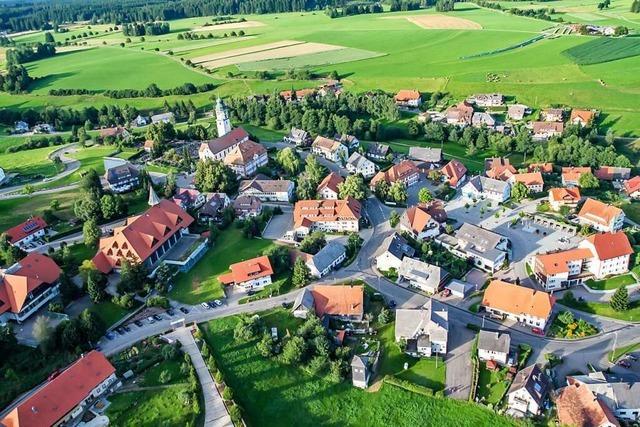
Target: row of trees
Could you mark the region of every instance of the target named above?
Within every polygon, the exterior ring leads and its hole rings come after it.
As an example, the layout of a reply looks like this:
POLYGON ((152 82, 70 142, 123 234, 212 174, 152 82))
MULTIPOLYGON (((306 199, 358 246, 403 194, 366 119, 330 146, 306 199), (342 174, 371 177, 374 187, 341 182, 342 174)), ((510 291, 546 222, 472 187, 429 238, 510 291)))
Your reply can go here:
POLYGON ((104 91, 103 95, 108 97, 117 99, 126 98, 138 98, 142 97, 147 98, 152 98, 176 95, 189 95, 211 91, 216 88, 216 84, 208 83, 197 86, 191 83, 186 83, 180 86, 169 89, 160 89, 154 82, 146 88, 141 90, 133 89, 109 90, 104 91))
POLYGON ((159 35, 168 34, 170 31, 170 26, 168 22, 155 22, 139 23, 133 22, 135 23, 126 24, 122 25, 122 31, 125 36, 136 36, 155 35, 159 35))
POLYGON ((555 9, 551 8, 528 9, 512 8, 506 9, 499 3, 488 1, 483 0, 479 0, 476 2, 479 6, 499 10, 503 10, 508 12, 514 15, 521 16, 525 16, 543 20, 561 22, 564 20, 561 17, 557 18, 553 18, 552 15, 555 14, 555 9))
MULTIPOLYGON (((0 90, 10 93, 18 93, 26 91, 32 80, 24 66, 20 65, 8 65, 6 73, 0 75, 0 90)), ((10 111, 7 109, 0 109, 0 116, 2 115, 2 111, 10 111)))
POLYGON ((340 8, 333 7, 329 7, 325 10, 325 14, 331 18, 337 18, 343 16, 347 16, 365 14, 381 13, 384 11, 382 7, 379 3, 350 3, 340 8))
POLYGON ((37 43, 34 45, 19 45, 6 51, 6 60, 8 64, 17 65, 53 56, 55 55, 56 51, 54 43, 37 43))

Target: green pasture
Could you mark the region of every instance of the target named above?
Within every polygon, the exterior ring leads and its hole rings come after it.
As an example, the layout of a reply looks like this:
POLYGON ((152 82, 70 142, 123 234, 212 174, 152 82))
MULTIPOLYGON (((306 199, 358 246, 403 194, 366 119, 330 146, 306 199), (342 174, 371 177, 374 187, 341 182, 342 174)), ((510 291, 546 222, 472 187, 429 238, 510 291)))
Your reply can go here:
POLYGON ((27 176, 31 176, 40 175, 44 177, 50 177, 57 173, 56 167, 50 159, 49 154, 61 147, 46 147, 36 149, 14 152, 16 153, 4 153, 0 154, 0 167, 9 172, 16 173, 27 176))
POLYGON ((578 64, 585 65, 614 61, 616 60, 640 55, 640 38, 632 37, 624 38, 595 38, 586 43, 580 44, 565 51, 566 55, 578 64))

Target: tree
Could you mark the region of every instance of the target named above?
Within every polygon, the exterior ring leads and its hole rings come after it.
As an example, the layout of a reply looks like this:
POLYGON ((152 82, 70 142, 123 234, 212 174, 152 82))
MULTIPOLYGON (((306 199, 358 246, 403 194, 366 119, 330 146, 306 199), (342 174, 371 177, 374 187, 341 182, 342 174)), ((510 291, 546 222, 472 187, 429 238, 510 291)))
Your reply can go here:
POLYGON ((435 169, 430 171, 429 172, 427 176, 433 182, 438 182, 440 181, 442 176, 442 172, 439 170, 435 169))
POLYGON ((326 244, 325 234, 320 231, 316 231, 311 233, 304 238, 300 244, 300 251, 308 253, 314 255, 322 249, 326 244))
POLYGON ((301 165, 301 161, 299 157, 291 147, 287 147, 277 153, 276 157, 276 161, 279 165, 287 174, 292 176, 296 174, 300 169, 301 165))
POLYGON ((433 196, 427 187, 424 187, 419 190, 418 195, 418 199, 420 203, 427 203, 433 200, 433 196))
POLYGON ((55 40, 51 32, 46 31, 48 32, 45 32, 45 43, 55 43, 55 40))
POLYGON ((310 155, 306 157, 305 175, 317 186, 326 174, 326 168, 320 164, 314 155, 310 155))
POLYGON ((86 221, 93 218, 97 220, 100 219, 102 212, 101 213, 100 197, 98 192, 92 190, 90 191, 85 191, 74 204, 74 214, 83 221, 86 221))
POLYGON ((257 315, 252 316, 246 315, 241 315, 239 320, 234 329, 234 339, 238 341, 243 341, 245 342, 250 341, 256 338, 262 327, 261 318, 257 315))
POLYGON ((275 274, 282 273, 288 270, 290 262, 289 257, 289 249, 285 246, 280 245, 276 245, 267 250, 264 254, 268 256, 271 264, 273 268, 275 274))
POLYGON ((143 288, 147 281, 147 269, 142 263, 130 261, 126 259, 121 262, 121 268, 120 281, 118 285, 118 292, 122 293, 129 292, 134 292, 143 288))
POLYGON ((525 184, 521 182, 518 182, 512 187, 511 192, 511 198, 516 201, 518 202, 525 198, 529 197, 530 190, 525 184))
POLYGON ((579 186, 583 189, 595 189, 599 187, 600 183, 598 179, 590 172, 581 175, 579 179, 579 186))
POLYGON ((388 309, 384 308, 383 307, 378 316, 378 322, 383 325, 388 324, 391 318, 391 315, 388 309))
POLYGON ((349 234, 346 247, 347 248, 347 252, 350 256, 352 255, 359 250, 362 244, 363 240, 359 235, 358 233, 354 232, 353 232, 349 234))
POLYGON ((256 344, 256 348, 261 355, 266 358, 271 357, 274 353, 274 340, 270 335, 265 333, 260 341, 256 344))
POLYGON ((100 200, 100 207, 103 219, 110 219, 122 213, 123 205, 119 196, 115 196, 111 194, 104 194, 100 200))
POLYGON ((625 311, 629 309, 629 300, 628 291, 626 285, 621 285, 615 292, 610 301, 610 305, 613 310, 620 312, 625 311))
POLYGON ((84 192, 95 192, 99 197, 102 193, 102 186, 101 179, 99 175, 95 169, 89 169, 86 173, 82 178, 80 182, 80 189, 84 192))
POLYGON ((395 228, 398 224, 400 220, 400 216, 397 211, 393 210, 390 214, 389 221, 392 228, 395 228))
POLYGON ((294 263, 292 277, 292 283, 294 286, 299 288, 307 285, 310 281, 311 275, 309 268, 304 261, 303 257, 298 257, 294 263))
POLYGON ((161 352, 162 355, 164 360, 174 360, 178 358, 179 353, 178 349, 173 345, 167 344, 162 347, 161 352))
POLYGON ((33 331, 33 335, 36 340, 41 344, 50 338, 52 332, 52 328, 50 327, 48 319, 44 316, 38 316, 34 322, 33 331))
POLYGON ((575 321, 575 318, 573 314, 569 311, 562 311, 558 316, 558 320, 565 325, 569 325, 575 321))
POLYGON ((197 163, 194 181, 195 185, 200 191, 209 192, 222 192, 227 193, 232 192, 236 189, 238 184, 236 174, 230 168, 220 161, 204 160, 197 163))
POLYGON ((397 181, 392 183, 390 187, 387 195, 387 199, 398 203, 402 204, 406 203, 408 197, 407 190, 405 184, 401 181, 397 181))
POLYGON ((83 237, 85 245, 92 248, 97 246, 99 239, 100 239, 101 231, 97 223, 96 219, 90 217, 83 225, 83 237))
POLYGON ((612 146, 614 145, 615 139, 615 135, 612 129, 608 129, 605 136, 605 141, 607 145, 612 146))
POLYGON ((159 382, 162 384, 166 384, 170 382, 172 378, 172 376, 170 372, 166 369, 165 369, 160 373, 159 378, 159 382))
POLYGON ((282 362, 289 365, 293 365, 299 363, 302 359, 306 350, 306 345, 305 341, 302 337, 298 336, 294 336, 289 339, 283 347, 283 351, 281 356, 282 362))
POLYGON ((351 197, 357 200, 361 201, 366 198, 366 185, 363 177, 359 174, 347 176, 343 183, 338 184, 339 196, 340 199, 346 199, 347 197, 351 197))
POLYGON ((87 278, 87 292, 91 300, 96 304, 101 302, 105 300, 107 296, 106 292, 102 283, 91 275, 87 278))

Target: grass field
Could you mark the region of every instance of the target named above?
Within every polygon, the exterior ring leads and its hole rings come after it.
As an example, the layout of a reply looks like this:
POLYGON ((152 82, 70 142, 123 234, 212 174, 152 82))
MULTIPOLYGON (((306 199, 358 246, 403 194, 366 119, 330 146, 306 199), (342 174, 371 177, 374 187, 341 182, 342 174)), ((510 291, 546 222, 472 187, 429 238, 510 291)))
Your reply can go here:
POLYGON ((632 274, 623 275, 601 280, 589 280, 585 283, 592 289, 599 290, 613 290, 623 285, 630 285, 636 283, 636 281, 632 274))
POLYGON ((629 57, 640 55, 640 38, 632 37, 625 38, 596 38, 590 41, 571 48, 564 52, 568 56, 579 65, 587 65, 613 61, 629 57))
POLYGON ((632 301, 629 306, 630 306, 629 310, 621 312, 613 310, 608 303, 602 303, 573 300, 567 299, 565 294, 565 296, 557 302, 568 307, 588 313, 620 320, 634 322, 640 321, 640 301, 632 301))
POLYGON ((255 257, 263 253, 268 248, 273 245, 272 241, 260 239, 247 239, 243 237, 241 230, 233 226, 222 232, 213 246, 195 266, 188 273, 180 273, 176 278, 169 296, 183 303, 194 304, 224 297, 224 292, 220 283, 217 278, 221 274, 227 272, 230 264, 255 257))
POLYGON ((281 70, 330 65, 373 58, 384 55, 384 54, 361 49, 346 48, 335 50, 325 52, 313 53, 290 57, 264 60, 238 64, 238 68, 242 71, 273 70, 281 70))
POLYGON ((127 314, 130 311, 115 304, 110 301, 105 301, 98 304, 93 305, 90 310, 98 316, 102 321, 107 328, 115 323, 127 314))
POLYGON ((70 191, 53 193, 14 199, 10 199, 0 200, 0 229, 4 230, 20 223, 32 215, 41 215, 45 209, 49 208, 51 201, 56 200, 60 203, 60 209, 55 212, 56 216, 63 219, 71 219, 73 216, 73 203, 77 196, 77 192, 72 190, 70 191))
MULTIPOLYGON (((263 358, 253 344, 234 342, 233 330, 237 317, 227 317, 203 324, 206 340, 218 360, 218 366, 223 373, 226 383, 232 387, 237 400, 243 411, 248 425, 273 426, 291 425, 304 426, 328 425, 335 426, 407 426, 424 424, 448 426, 454 418, 457 426, 465 427, 488 425, 497 427, 515 425, 515 422, 475 405, 450 399, 430 398, 403 390, 390 385, 383 385, 379 391, 370 393, 354 388, 348 380, 339 384, 332 384, 324 379, 308 376, 297 367, 286 366, 272 360, 263 358)), ((294 330, 297 324, 290 314, 280 308, 262 316, 266 327, 277 326, 279 331, 294 330)))
POLYGON ((20 151, 13 153, 6 153, 0 154, 0 166, 6 171, 14 173, 18 173, 24 176, 36 176, 49 177, 54 175, 58 172, 54 164, 49 158, 49 154, 61 147, 46 147, 29 150, 20 151))

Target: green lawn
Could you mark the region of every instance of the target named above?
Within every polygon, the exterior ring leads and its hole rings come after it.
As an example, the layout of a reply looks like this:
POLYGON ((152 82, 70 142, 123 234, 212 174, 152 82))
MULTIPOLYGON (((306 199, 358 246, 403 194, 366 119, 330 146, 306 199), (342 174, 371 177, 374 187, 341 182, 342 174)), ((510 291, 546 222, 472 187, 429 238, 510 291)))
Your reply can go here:
MULTIPOLYGON (((289 425, 306 426, 330 425, 335 426, 409 426, 426 424, 448 426, 455 420, 455 425, 466 427, 490 425, 498 427, 516 425, 511 419, 503 418, 488 410, 470 403, 447 399, 426 397, 389 385, 383 385, 379 391, 371 393, 352 387, 348 380, 339 384, 333 384, 324 379, 308 376, 296 366, 285 366, 273 360, 263 358, 253 343, 236 343, 233 338, 233 330, 238 318, 233 316, 212 321, 203 325, 206 339, 215 355, 226 382, 233 388, 238 404, 242 407, 246 422, 251 426, 285 426, 289 425)), ((266 327, 277 326, 280 331, 293 331, 299 322, 281 308, 262 314, 266 327)))
POLYGON ((612 318, 625 321, 636 322, 640 321, 640 301, 631 301, 629 310, 623 312, 619 312, 612 309, 608 303, 601 303, 582 301, 583 302, 573 299, 569 299, 565 296, 557 302, 568 307, 588 313, 612 318))
POLYGON ((186 382, 187 378, 179 372, 182 361, 181 357, 174 360, 165 360, 150 368, 144 372, 144 376, 141 382, 141 386, 147 387, 186 382), (171 380, 164 384, 159 380, 160 376, 163 371, 168 371, 171 375, 171 380))
POLYGON ((640 341, 623 347, 616 348, 608 354, 608 360, 613 363, 623 356, 627 354, 635 351, 640 349, 640 341))
POLYGON ((202 259, 187 273, 180 273, 176 278, 169 296, 183 303, 192 304, 224 297, 224 292, 217 278, 221 274, 227 272, 230 264, 253 258, 261 254, 274 243, 270 240, 256 239, 247 239, 242 235, 242 231, 233 225, 221 233, 213 247, 209 249, 202 259))
POLYGON ((79 265, 85 260, 92 258, 96 254, 97 248, 93 248, 88 246, 83 243, 77 243, 69 246, 68 247, 75 263, 79 265))
POLYGON ((596 64, 598 63, 614 61, 618 59, 640 55, 640 44, 636 38, 614 38, 596 37, 588 42, 569 49, 564 53, 580 65, 596 64))
POLYGON ((585 283, 592 289, 597 290, 612 290, 617 288, 623 285, 631 285, 637 282, 631 273, 623 275, 617 276, 601 280, 589 280, 585 283))
POLYGON ((94 305, 89 309, 98 316, 102 321, 107 328, 114 324, 127 314, 130 311, 115 304, 110 301, 105 301, 94 305))
POLYGON ((0 200, 0 230, 5 230, 26 220, 29 216, 36 215, 41 215, 45 209, 49 209, 50 204, 53 200, 57 200, 60 204, 60 209, 55 212, 56 216, 63 219, 69 219, 74 217, 73 210, 73 203, 77 197, 77 191, 71 189, 70 191, 24 197, 22 198, 0 200))
POLYGON ((0 167, 6 171, 12 173, 18 173, 24 176, 31 177, 35 176, 48 177, 55 176, 58 172, 56 167, 49 157, 50 153, 61 147, 45 147, 35 149, 20 151, 13 153, 4 153, 0 154, 0 167))
POLYGON ((491 371, 486 368, 486 362, 480 362, 478 383, 476 396, 483 402, 495 405, 500 402, 510 384, 510 381, 506 379, 506 374, 509 369, 503 368, 497 371, 491 371))
POLYGON ((75 183, 79 181, 83 175, 87 173, 90 169, 94 169, 100 175, 105 174, 104 163, 104 158, 112 155, 119 150, 114 146, 103 146, 98 145, 85 148, 80 148, 74 152, 69 152, 68 157, 78 160, 81 163, 79 169, 72 173, 60 179, 35 187, 38 189, 44 189, 61 187, 75 183))
POLYGON ((106 412, 111 426, 146 426, 150 427, 157 426, 177 426, 193 425, 198 417, 193 411, 191 406, 182 404, 182 394, 187 391, 187 385, 175 385, 171 387, 152 390, 121 393, 111 395, 108 399, 111 403, 106 412))
POLYGON ((275 142, 282 141, 282 138, 287 135, 288 132, 279 130, 274 130, 263 127, 256 126, 244 123, 238 125, 243 127, 246 131, 258 138, 261 141, 271 142, 275 142))

